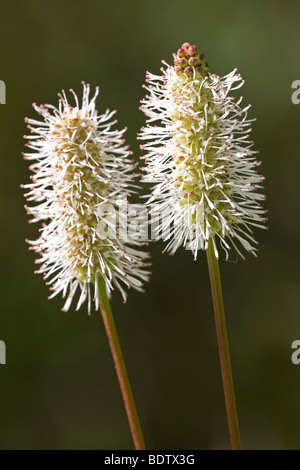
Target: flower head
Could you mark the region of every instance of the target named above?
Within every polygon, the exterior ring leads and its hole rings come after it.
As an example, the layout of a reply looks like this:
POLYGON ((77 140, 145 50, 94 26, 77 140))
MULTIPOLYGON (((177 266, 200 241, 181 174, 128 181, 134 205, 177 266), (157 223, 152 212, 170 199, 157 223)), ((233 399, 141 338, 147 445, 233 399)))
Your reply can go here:
MULTIPOLYGON (((133 245, 141 245, 137 241, 129 239, 128 244, 118 239, 111 216, 117 211, 120 201, 124 201, 134 190, 132 171, 135 167, 130 158, 131 153, 125 143, 123 135, 126 129, 119 131, 110 129, 117 121, 110 120, 115 113, 108 110, 102 115, 98 116, 95 107, 95 101, 98 94, 98 87, 93 97, 89 99, 90 87, 83 82, 83 96, 81 106, 75 92, 71 89, 76 104, 72 107, 68 102, 65 92, 59 95, 59 108, 49 105, 33 106, 43 120, 25 119, 32 134, 25 137, 29 140, 27 145, 35 153, 25 153, 23 158, 34 161, 30 168, 33 173, 32 183, 23 186, 29 189, 27 200, 37 203, 32 207, 25 206, 29 214, 33 216, 32 222, 47 221, 42 226, 38 240, 29 242, 31 246, 40 257, 36 262, 41 265, 37 272, 43 273, 45 278, 52 287, 53 293, 50 298, 61 292, 64 297, 69 294, 63 310, 68 310, 78 287, 80 291, 77 310, 88 297, 88 311, 91 311, 91 285, 94 285, 94 296, 96 311, 99 307, 98 292, 98 282, 104 280, 107 292, 111 292, 115 286, 119 288, 125 302, 126 293, 122 285, 142 290, 143 281, 148 280, 148 274, 145 270, 147 254, 136 249, 133 245)), ((119 220, 119 224, 124 224, 124 220, 119 220)))
MULTIPOLYGON (((141 148, 147 150, 144 181, 155 184, 147 204, 154 203, 160 220, 170 220, 172 227, 167 237, 169 241, 166 250, 173 254, 180 245, 191 248, 196 260, 198 249, 207 249, 209 240, 213 241, 216 257, 218 253, 215 238, 219 238, 220 244, 225 251, 228 259, 228 251, 232 246, 243 256, 236 242, 240 242, 244 249, 255 254, 257 250, 251 227, 255 226, 264 227, 264 211, 260 203, 266 197, 257 191, 261 189, 264 178, 257 173, 258 162, 249 139, 253 119, 247 119, 247 113, 250 106, 241 107, 242 96, 237 102, 229 93, 242 86, 244 82, 236 69, 222 78, 209 72, 208 64, 197 46, 186 43, 174 54, 174 65, 170 66, 163 61, 166 68, 161 68, 162 75, 146 74, 146 88, 149 93, 142 102, 141 108, 148 118, 146 127, 142 128, 140 139, 147 141, 141 148)), ((160 237, 166 228, 163 222, 158 226, 160 237)))

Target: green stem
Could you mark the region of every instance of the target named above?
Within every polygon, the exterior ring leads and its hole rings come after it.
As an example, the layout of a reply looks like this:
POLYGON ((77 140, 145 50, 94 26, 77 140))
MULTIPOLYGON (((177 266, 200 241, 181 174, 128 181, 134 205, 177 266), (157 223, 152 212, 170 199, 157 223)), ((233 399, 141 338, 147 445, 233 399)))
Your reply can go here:
POLYGON ((217 336, 220 362, 225 400, 228 424, 232 450, 241 450, 241 445, 240 434, 233 382, 230 358, 227 334, 224 308, 221 281, 218 261, 215 255, 212 239, 210 240, 207 252, 207 257, 213 302, 217 336))
POLYGON ((100 308, 110 347, 121 390, 128 419, 135 447, 136 450, 145 450, 145 444, 138 416, 131 388, 121 349, 114 321, 109 301, 107 296, 104 282, 101 280, 98 284, 100 308))

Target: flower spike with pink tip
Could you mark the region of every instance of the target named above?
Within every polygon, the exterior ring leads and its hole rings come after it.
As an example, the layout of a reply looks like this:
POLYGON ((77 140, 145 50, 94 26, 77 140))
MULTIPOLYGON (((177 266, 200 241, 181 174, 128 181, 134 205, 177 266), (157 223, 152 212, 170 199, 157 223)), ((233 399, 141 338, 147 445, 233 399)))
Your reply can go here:
POLYGON ((146 163, 144 181, 155 185, 146 203, 155 205, 161 221, 170 220, 171 229, 168 237, 163 237, 164 229, 162 221, 158 229, 162 237, 168 241, 166 250, 173 254, 182 245, 192 250, 195 260, 199 250, 207 250, 209 241, 213 242, 215 254, 218 258, 218 247, 214 239, 218 239, 228 258, 228 251, 233 247, 243 257, 240 247, 256 255, 257 243, 254 238, 252 228, 259 227, 264 228, 265 212, 260 203, 266 198, 260 191, 264 177, 257 173, 259 163, 256 158, 257 152, 252 149, 253 143, 249 138, 252 122, 256 119, 248 119, 247 115, 250 105, 243 107, 241 98, 236 101, 231 95, 232 91, 241 87, 244 82, 236 69, 222 78, 210 73, 207 62, 197 46, 185 43, 174 55, 174 65, 168 65, 163 61, 162 75, 147 73, 145 87, 148 93, 142 101, 141 109, 148 118, 146 127, 142 128, 139 138, 145 142, 140 146, 147 154, 143 157, 146 163))

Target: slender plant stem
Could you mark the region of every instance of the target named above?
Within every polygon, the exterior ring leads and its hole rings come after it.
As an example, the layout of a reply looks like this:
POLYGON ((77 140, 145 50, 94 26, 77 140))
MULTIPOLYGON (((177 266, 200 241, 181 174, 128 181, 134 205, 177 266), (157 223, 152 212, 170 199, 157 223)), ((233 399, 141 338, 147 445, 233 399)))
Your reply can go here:
POLYGON ((145 450, 145 444, 138 416, 128 376, 120 345, 110 305, 106 292, 104 283, 101 279, 98 284, 100 308, 110 347, 122 394, 127 415, 134 443, 136 450, 145 450))
POLYGON ((234 389, 231 366, 228 342, 224 308, 220 273, 218 261, 215 255, 213 241, 210 239, 207 253, 207 257, 213 302, 217 336, 220 362, 225 400, 227 416, 231 445, 232 450, 241 450, 241 445, 240 434, 234 389))

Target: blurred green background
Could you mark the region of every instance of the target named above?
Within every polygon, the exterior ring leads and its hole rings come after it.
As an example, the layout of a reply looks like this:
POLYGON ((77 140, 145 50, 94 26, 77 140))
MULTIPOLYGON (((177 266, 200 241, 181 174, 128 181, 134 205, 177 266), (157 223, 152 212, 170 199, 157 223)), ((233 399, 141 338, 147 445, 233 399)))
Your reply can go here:
MULTIPOLYGON (((7 85, 7 104, 0 106, 1 204, 1 290, 0 338, 7 344, 7 366, 0 366, 0 449, 132 449, 133 445, 103 325, 99 313, 88 318, 85 307, 78 312, 61 313, 62 299, 47 300, 48 290, 41 277, 34 275, 34 255, 28 251, 24 239, 37 237, 38 225, 28 226, 20 184, 29 180, 28 164, 22 160, 24 116, 35 117, 31 102, 56 104, 58 91, 72 87, 81 94, 81 79, 100 86, 99 112, 109 107, 118 110, 119 126, 128 126, 127 138, 137 158, 141 155, 135 137, 145 120, 138 108, 146 69, 158 74, 161 59, 171 62, 171 54, 186 41, 198 44, 205 54, 213 72, 224 76, 236 66, 247 81, 241 92, 253 106, 249 117, 258 117, 252 135, 263 161, 261 171, 266 177, 267 205, 270 231, 257 231, 256 236, 260 241, 260 256, 235 263, 221 262, 228 329, 243 444, 245 449, 300 449, 300 367, 291 363, 291 342, 300 338, 299 160, 299 137, 300 107, 291 103, 291 82, 300 78, 300 3, 296 1, 226 1, 180 0, 47 1, 1 2, 1 62, 0 77, 7 85)), ((182 249, 173 257, 161 254, 163 243, 159 242, 150 246, 154 264, 152 278, 145 295, 131 291, 126 306, 117 291, 113 297, 112 305, 147 444, 150 449, 229 449, 229 443, 205 254, 193 262, 191 253, 182 249)))

